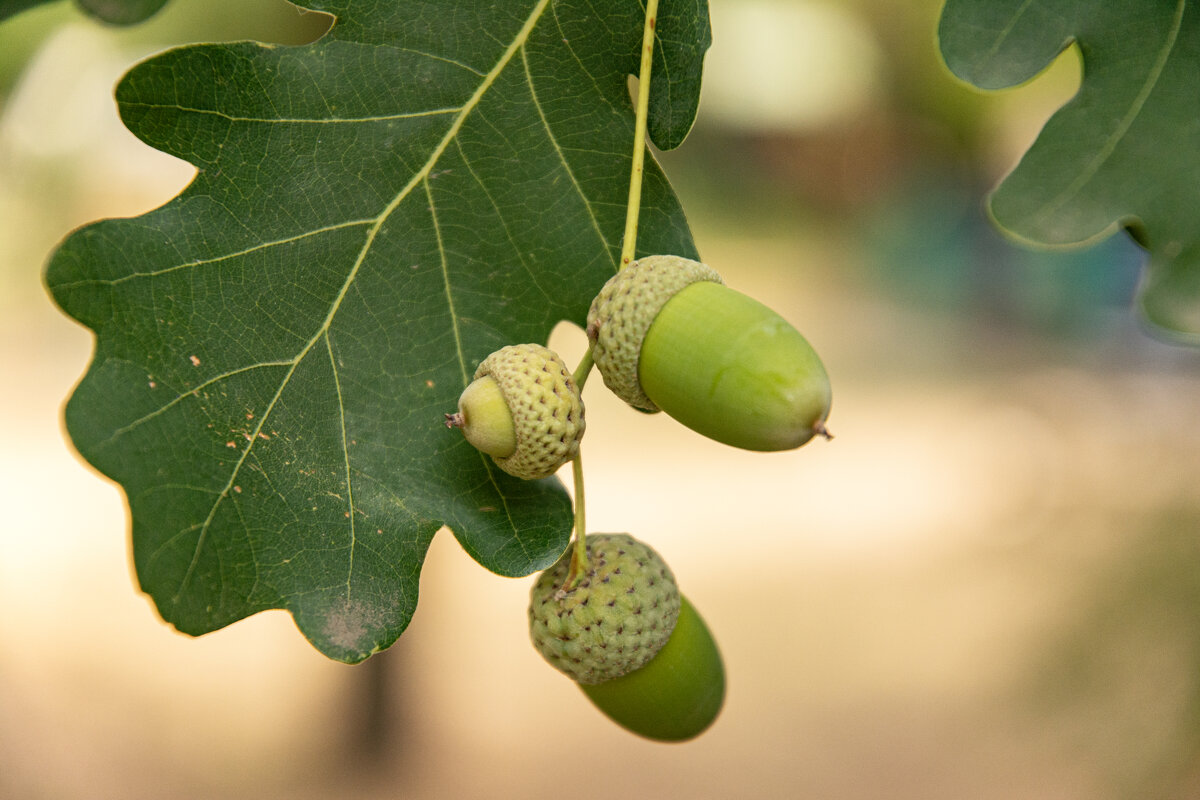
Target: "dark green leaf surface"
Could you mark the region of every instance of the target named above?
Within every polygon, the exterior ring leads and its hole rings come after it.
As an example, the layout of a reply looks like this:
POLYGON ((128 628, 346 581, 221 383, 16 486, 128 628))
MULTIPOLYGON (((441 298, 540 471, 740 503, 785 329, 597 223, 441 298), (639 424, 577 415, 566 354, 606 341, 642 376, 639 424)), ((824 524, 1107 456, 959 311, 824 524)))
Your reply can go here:
POLYGON ((1070 44, 1078 43, 1084 75, 1079 93, 1050 119, 1034 144, 990 198, 990 210, 998 225, 1020 238, 1047 245, 1085 244, 1126 226, 1151 254, 1139 301, 1148 321, 1170 333, 1193 339, 1200 337, 1200 168, 1200 10, 1183 0, 948 0, 940 24, 940 45, 949 68, 963 79, 988 90, 1012 86, 1032 78, 1070 44))
MULTIPOLYGON (((338 17, 329 35, 313 45, 293 48, 245 43, 188 47, 164 53, 130 72, 116 90, 123 120, 145 142, 197 165, 198 177, 176 200, 139 218, 96 223, 68 237, 50 263, 47 279, 57 303, 98 334, 94 361, 66 408, 67 427, 81 455, 124 487, 130 505, 136 574, 165 619, 191 634, 207 632, 264 609, 287 608, 313 644, 332 658, 356 662, 396 640, 415 611, 421 565, 432 535, 446 523, 475 560, 501 575, 524 575, 552 563, 566 546, 571 524, 570 503, 557 479, 525 483, 504 474, 442 422, 480 359, 504 344, 545 340, 557 320, 583 321, 591 297, 616 268, 623 230, 633 123, 626 75, 637 66, 642 24, 640 6, 541 0, 488 4, 433 2, 311 4, 338 17)), ((651 163, 646 172, 639 252, 695 253, 684 217, 662 173, 651 163)))

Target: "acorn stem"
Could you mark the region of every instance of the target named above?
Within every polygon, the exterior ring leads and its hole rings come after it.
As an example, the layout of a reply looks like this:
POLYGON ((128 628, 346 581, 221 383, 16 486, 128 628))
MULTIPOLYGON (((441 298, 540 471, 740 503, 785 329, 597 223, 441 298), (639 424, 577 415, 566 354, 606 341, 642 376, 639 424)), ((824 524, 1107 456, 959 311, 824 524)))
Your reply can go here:
POLYGON ((581 393, 594 364, 593 347, 589 343, 589 346, 581 359, 572 376, 572 379, 581 393))
MULTIPOLYGON (((575 531, 574 548, 567 576, 559 592, 565 594, 573 590, 579 579, 589 571, 586 540, 585 490, 581 455, 578 451, 572 461, 572 469, 574 485, 574 527, 575 531)), ((594 364, 592 347, 590 343, 573 374, 572 379, 581 393, 594 364)))
POLYGON ((589 570, 586 540, 585 495, 582 462, 578 452, 572 462, 572 468, 574 483, 574 499, 575 529, 574 548, 567 575, 558 593, 563 596, 573 590, 578 582, 589 570))
POLYGON ((634 139, 629 195, 627 206, 626 226, 618 270, 624 269, 635 257, 639 213, 646 141, 649 95, 658 0, 647 0, 646 7, 636 109, 634 139))

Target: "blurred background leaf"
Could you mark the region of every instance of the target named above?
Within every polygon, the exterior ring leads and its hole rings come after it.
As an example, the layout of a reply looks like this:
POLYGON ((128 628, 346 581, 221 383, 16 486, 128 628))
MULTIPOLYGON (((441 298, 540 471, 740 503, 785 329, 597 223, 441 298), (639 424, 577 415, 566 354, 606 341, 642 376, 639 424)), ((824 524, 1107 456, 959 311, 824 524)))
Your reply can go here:
POLYGON ((999 226, 1021 239, 1045 245, 1088 244, 1126 226, 1151 255, 1138 301, 1148 320, 1167 334, 1200 343, 1200 224, 1192 210, 1200 203, 1200 135, 1194 122, 1200 117, 1200 97, 1194 87, 1200 62, 1200 12, 1182 0, 1123 2, 949 0, 940 21, 939 40, 948 65, 960 78, 987 89, 1005 88, 1029 80, 1073 43, 1081 60, 1083 79, 1078 93, 1053 116, 1018 165, 989 198, 989 209, 999 226))

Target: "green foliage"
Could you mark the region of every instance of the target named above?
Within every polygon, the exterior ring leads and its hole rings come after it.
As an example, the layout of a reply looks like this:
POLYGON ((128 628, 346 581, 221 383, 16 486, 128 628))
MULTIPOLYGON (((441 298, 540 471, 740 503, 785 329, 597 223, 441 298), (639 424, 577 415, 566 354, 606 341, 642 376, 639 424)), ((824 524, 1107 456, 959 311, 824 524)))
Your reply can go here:
POLYGON ((989 198, 990 212, 999 226, 1021 239, 1050 246, 1089 243, 1125 226, 1151 254, 1139 301, 1148 321, 1180 337, 1200 338, 1200 219, 1194 211, 1200 204, 1200 101, 1196 80, 1200 67, 1200 10, 1183 0, 1142 0, 1135 2, 1060 0, 947 0, 939 30, 942 52, 950 69, 961 78, 987 90, 1010 87, 1032 78, 1070 44, 1077 43, 1084 66, 1080 92, 1050 119, 1020 163, 989 198))
MULTIPOLYGON (((166 4, 167 0, 76 0, 76 4, 83 10, 97 19, 110 24, 127 25, 138 23, 148 19, 166 4)), ((52 0, 0 0, 0 22, 24 10, 48 3, 52 0)))
MULTIPOLYGON (((116 89, 122 119, 143 141, 195 164, 198 176, 178 198, 140 218, 97 222, 68 237, 50 262, 46 280, 60 307, 97 333, 95 358, 66 408, 67 428, 81 455, 124 487, 131 510, 134 560, 139 580, 168 622, 197 635, 268 608, 287 608, 312 644, 334 659, 355 662, 394 642, 415 611, 421 565, 432 535, 445 523, 478 563, 501 575, 525 575, 551 564, 565 548, 571 525, 571 505, 556 478, 527 483, 510 477, 443 423, 479 360, 504 344, 544 341, 559 319, 582 323, 591 297, 616 268, 624 222, 633 120, 626 82, 638 65, 643 10, 635 0, 602 5, 566 0, 463 5, 452 0, 372 4, 345 1, 309 4, 338 18, 330 33, 312 45, 291 48, 247 43, 190 46, 165 53, 132 70, 116 89)), ((651 135, 662 147, 679 143, 693 122, 708 25, 704 3, 673 4, 658 22, 664 63, 651 135)), ((685 218, 663 174, 647 164, 639 251, 695 255, 685 218)))

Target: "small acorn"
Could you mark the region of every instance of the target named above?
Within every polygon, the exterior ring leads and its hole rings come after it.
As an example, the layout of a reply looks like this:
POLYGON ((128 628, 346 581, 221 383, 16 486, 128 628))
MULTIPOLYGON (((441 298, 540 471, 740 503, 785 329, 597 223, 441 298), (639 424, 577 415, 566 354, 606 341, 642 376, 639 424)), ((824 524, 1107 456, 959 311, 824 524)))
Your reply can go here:
POLYGON ((531 639, 541 654, 552 665, 576 681, 586 696, 605 714, 629 731, 659 741, 682 741, 699 735, 712 724, 724 703, 725 681, 722 659, 711 634, 690 603, 679 592, 672 572, 655 550, 627 534, 593 534, 586 537, 589 570, 568 590, 564 590, 573 553, 569 552, 539 576, 531 592, 529 615, 531 639))
POLYGON ((597 295, 589 309, 587 331, 596 365, 609 388, 629 404, 650 412, 661 410, 704 436, 743 449, 768 451, 794 449, 817 435, 829 437, 825 425, 832 401, 827 371, 809 343, 781 316, 763 304, 724 285, 719 275, 705 264, 677 256, 661 255, 640 258, 609 280, 597 295))
POLYGON ((579 390, 564 362, 556 353, 538 343, 505 346, 488 356, 475 371, 472 381, 460 396, 456 413, 446 415, 446 426, 459 428, 471 444, 491 457, 502 470, 517 477, 530 480, 548 477, 576 456, 585 429, 584 408, 579 390))

